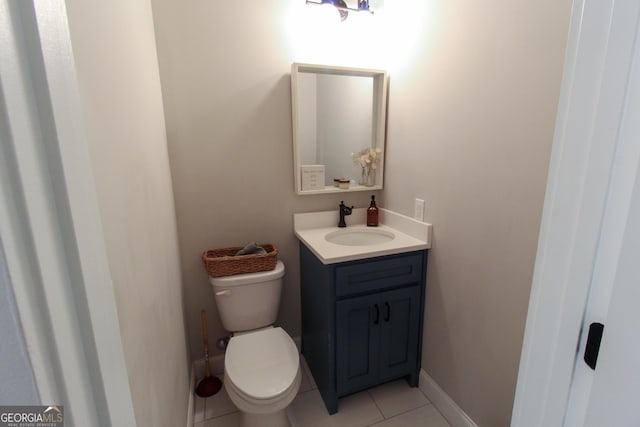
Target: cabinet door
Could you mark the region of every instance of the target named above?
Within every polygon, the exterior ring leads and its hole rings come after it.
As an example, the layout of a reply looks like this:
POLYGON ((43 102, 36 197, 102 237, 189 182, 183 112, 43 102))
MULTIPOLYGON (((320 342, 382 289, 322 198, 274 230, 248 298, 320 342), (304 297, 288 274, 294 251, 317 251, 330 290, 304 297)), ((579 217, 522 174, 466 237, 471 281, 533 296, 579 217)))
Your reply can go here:
POLYGON ((381 317, 380 324, 379 377, 380 381, 390 380, 404 375, 416 373, 418 352, 420 324, 421 319, 420 312, 420 286, 412 286, 379 294, 381 317))
POLYGON ((414 286, 338 301, 336 305, 336 370, 338 395, 343 395, 375 385, 385 381, 408 375, 417 375, 418 352, 420 324, 420 286, 414 286))
POLYGON ((382 315, 378 294, 342 300, 336 303, 336 371, 338 395, 343 395, 366 388, 376 383, 378 374, 377 363, 377 351, 379 336, 379 327, 382 320, 382 315))

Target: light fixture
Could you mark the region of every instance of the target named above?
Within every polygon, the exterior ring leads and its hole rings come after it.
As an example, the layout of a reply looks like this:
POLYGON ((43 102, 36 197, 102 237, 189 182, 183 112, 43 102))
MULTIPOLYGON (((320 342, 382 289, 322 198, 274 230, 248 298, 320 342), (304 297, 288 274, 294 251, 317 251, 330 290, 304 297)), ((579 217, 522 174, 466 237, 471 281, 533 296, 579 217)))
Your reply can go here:
POLYGON ((347 19, 349 11, 356 12, 367 12, 373 14, 374 12, 370 9, 369 0, 357 0, 358 6, 357 8, 351 8, 346 4, 345 0, 319 0, 321 1, 306 0, 306 4, 317 5, 323 5, 327 4, 332 5, 339 11, 342 22, 347 19))

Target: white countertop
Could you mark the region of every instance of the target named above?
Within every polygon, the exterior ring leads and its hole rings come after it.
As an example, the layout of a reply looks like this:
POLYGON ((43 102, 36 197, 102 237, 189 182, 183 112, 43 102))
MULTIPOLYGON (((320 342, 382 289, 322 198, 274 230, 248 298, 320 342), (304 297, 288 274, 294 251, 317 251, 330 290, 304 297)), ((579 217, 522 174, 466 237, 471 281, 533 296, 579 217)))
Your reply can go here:
POLYGON ((350 246, 331 243, 324 238, 327 234, 334 231, 343 230, 372 229, 366 226, 366 208, 353 209, 352 215, 346 216, 347 229, 337 227, 339 217, 338 210, 319 212, 294 214, 294 231, 299 240, 320 259, 322 263, 326 264, 363 259, 380 256, 427 249, 431 248, 431 225, 385 209, 379 208, 379 225, 377 229, 393 233, 396 237, 389 242, 360 246, 350 246))

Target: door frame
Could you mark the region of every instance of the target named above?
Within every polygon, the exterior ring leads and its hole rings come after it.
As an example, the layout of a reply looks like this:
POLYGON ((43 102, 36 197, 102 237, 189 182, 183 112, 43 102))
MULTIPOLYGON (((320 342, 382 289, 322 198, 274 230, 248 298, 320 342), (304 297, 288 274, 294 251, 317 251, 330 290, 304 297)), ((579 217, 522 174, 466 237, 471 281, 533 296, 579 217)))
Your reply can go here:
POLYGON ((564 424, 575 364, 579 356, 577 347, 591 283, 610 182, 614 168, 620 126, 622 121, 629 73, 634 61, 633 50, 616 42, 624 32, 637 32, 638 22, 619 12, 625 7, 624 2, 613 0, 598 2, 574 0, 561 92, 540 232, 511 425, 519 427, 532 426, 560 426, 564 424))
POLYGON ((64 0, 46 0, 28 1, 0 0, 0 233, 23 332, 41 403, 65 405, 65 420, 69 425, 134 426, 135 418, 120 332, 114 292, 101 223, 83 120, 64 0))

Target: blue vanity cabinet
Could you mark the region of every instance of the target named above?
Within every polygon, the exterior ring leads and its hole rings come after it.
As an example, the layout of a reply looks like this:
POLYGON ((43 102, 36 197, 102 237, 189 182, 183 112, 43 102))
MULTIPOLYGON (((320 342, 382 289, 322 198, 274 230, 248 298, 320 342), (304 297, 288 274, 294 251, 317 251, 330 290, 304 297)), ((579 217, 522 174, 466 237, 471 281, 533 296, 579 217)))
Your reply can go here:
POLYGON ((419 251, 327 265, 321 263, 302 243, 300 247, 301 271, 302 335, 302 350, 329 413, 337 412, 338 398, 398 378, 406 378, 410 386, 418 386, 421 355, 421 346, 427 252, 419 251))

